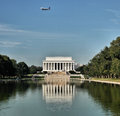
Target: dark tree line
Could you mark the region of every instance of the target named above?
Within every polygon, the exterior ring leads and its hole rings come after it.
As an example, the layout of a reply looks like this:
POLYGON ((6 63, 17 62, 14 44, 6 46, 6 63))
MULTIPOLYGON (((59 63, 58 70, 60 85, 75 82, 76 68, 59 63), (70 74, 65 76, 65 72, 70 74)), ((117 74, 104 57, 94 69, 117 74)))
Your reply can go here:
POLYGON ((0 78, 4 78, 6 76, 17 76, 21 77, 29 73, 31 74, 40 73, 41 73, 42 69, 42 67, 31 65, 33 66, 28 67, 28 66, 25 62, 21 62, 17 63, 16 60, 12 59, 11 60, 8 56, 4 55, 0 55, 0 78))
POLYGON ((78 68, 78 69, 75 70, 80 71, 81 71, 82 74, 88 75, 94 77, 98 77, 113 78, 120 78, 120 37, 117 37, 117 39, 112 41, 113 42, 111 42, 109 47, 105 47, 102 51, 93 57, 87 65, 83 65, 83 66, 78 68))
POLYGON ((30 74, 41 73, 42 69, 42 67, 38 66, 31 65, 33 66, 29 67, 29 72, 30 74))
POLYGON ((22 76, 29 73, 29 69, 26 63, 22 62, 17 63, 16 60, 12 59, 11 60, 8 56, 4 55, 0 55, 0 77, 11 76, 22 76))

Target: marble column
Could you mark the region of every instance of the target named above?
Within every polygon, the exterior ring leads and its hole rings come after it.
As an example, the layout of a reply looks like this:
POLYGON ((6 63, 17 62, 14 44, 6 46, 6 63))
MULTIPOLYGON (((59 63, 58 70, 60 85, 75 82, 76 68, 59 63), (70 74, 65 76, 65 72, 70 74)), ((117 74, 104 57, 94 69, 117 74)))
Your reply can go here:
POLYGON ((61 72, 61 63, 59 63, 59 69, 61 72))
POLYGON ((54 63, 52 63, 52 70, 54 70, 54 63))
POLYGON ((48 64, 48 72, 49 70, 49 62, 48 64))
POLYGON ((64 63, 62 63, 62 69, 64 72, 64 63))
POLYGON ((66 62, 65 64, 65 72, 66 70, 66 62))
POLYGON ((52 62, 51 64, 51 71, 52 69, 52 62))

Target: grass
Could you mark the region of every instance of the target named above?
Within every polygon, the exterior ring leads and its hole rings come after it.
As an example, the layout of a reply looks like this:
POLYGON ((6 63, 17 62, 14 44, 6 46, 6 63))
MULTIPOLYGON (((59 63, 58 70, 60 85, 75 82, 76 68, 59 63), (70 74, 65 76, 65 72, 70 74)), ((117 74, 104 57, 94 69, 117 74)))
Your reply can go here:
POLYGON ((92 78, 92 80, 96 80, 105 81, 116 82, 120 82, 120 79, 116 78, 118 79, 114 78, 92 78))
POLYGON ((33 74, 28 74, 25 76, 33 76, 33 74))

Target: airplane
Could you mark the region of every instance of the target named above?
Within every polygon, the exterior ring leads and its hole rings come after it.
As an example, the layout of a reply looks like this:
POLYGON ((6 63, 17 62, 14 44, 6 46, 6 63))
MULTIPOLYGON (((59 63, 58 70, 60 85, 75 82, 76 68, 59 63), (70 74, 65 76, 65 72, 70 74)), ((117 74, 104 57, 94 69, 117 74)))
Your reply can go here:
POLYGON ((41 10, 50 10, 50 7, 46 8, 44 7, 40 7, 41 10))

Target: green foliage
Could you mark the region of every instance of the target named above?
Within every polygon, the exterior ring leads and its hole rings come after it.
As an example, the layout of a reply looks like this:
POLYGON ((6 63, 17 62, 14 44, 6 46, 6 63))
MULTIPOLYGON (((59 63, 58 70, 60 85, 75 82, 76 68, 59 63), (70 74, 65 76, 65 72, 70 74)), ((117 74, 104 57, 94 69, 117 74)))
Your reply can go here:
POLYGON ((29 67, 30 74, 34 74, 38 72, 37 71, 36 66, 32 65, 33 66, 29 67))
POLYGON ((28 74, 29 70, 27 65, 23 62, 21 62, 17 64, 16 60, 12 59, 11 60, 8 56, 2 55, 0 55, 0 79, 1 77, 10 76, 17 76, 15 75, 21 76, 25 74, 28 74))
POLYGON ((110 47, 105 47, 102 51, 92 58, 88 64, 78 68, 78 71, 81 71, 82 74, 84 74, 95 77, 104 77, 109 78, 109 77, 113 78, 120 77, 120 37, 116 38, 118 39, 112 41, 110 45, 110 47))
POLYGON ((114 59, 113 59, 111 67, 111 73, 114 74, 115 78, 116 77, 120 76, 120 60, 116 58, 114 59))
POLYGON ((14 71, 14 68, 12 62, 9 58, 10 57, 8 57, 4 55, 0 55, 0 75, 6 76, 4 75, 9 76, 13 75, 14 71))
POLYGON ((29 67, 30 74, 34 74, 38 72, 41 72, 42 71, 42 67, 39 67, 32 65, 33 66, 29 67))
POLYGON ((110 51, 110 54, 113 59, 116 58, 120 60, 120 37, 116 38, 118 39, 112 41, 111 44, 110 49, 109 47, 110 51))
POLYGON ((28 64, 26 64, 23 62, 19 62, 17 65, 17 74, 20 76, 22 76, 29 73, 29 69, 27 65, 28 64))

